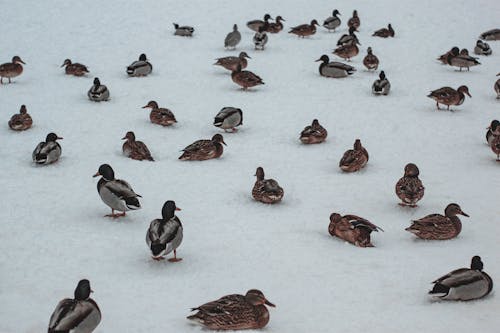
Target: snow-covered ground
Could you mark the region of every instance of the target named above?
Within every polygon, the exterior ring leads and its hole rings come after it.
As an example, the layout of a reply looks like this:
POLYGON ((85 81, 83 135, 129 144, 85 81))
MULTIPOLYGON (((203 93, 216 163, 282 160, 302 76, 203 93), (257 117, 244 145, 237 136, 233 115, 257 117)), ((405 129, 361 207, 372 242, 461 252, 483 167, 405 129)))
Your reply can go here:
POLYGON ((496 284, 500 275, 499 164, 483 138, 490 121, 499 117, 500 106, 492 88, 500 68, 500 42, 489 42, 494 55, 480 58, 481 65, 463 73, 437 63, 436 57, 455 46, 472 50, 480 32, 499 27, 500 3, 496 1, 335 1, 124 1, 24 1, 3 1, 0 64, 18 54, 27 64, 24 72, 13 84, 0 86, 3 126, 0 131, 2 206, 0 236, 0 333, 32 333, 45 331, 50 315, 60 298, 71 297, 79 279, 88 277, 103 315, 97 333, 140 332, 197 332, 201 329, 188 323, 189 308, 230 293, 242 293, 257 287, 275 304, 266 332, 496 332, 499 322, 500 301, 495 292, 480 301, 455 303, 431 302, 427 296, 432 280, 453 269, 468 266, 473 255, 480 255, 496 284), (153 262, 144 240, 149 221, 160 216, 162 204, 169 199, 176 200, 185 236, 178 253, 181 263, 153 262), (127 180, 142 197, 143 208, 118 221, 102 217, 111 211, 100 201, 93 176, 101 163, 111 163, 118 178, 127 180), (223 134, 227 145, 222 158, 203 162, 180 162, 180 150, 194 141, 221 132, 212 125, 214 115, 224 106, 240 107, 244 113, 244 124, 236 134, 223 134), (347 79, 329 79, 319 76, 317 58, 332 52, 354 8, 359 11, 361 52, 351 63, 358 71, 347 79), (454 241, 421 242, 405 230, 411 220, 442 211, 449 202, 457 202, 471 218, 462 217, 463 231, 454 241), (376 248, 360 249, 329 236, 327 229, 331 212, 359 214, 386 230, 372 235, 376 248), (214 58, 236 54, 243 50, 251 56, 248 69, 261 76, 266 84, 244 93, 232 82, 228 71, 212 65, 214 58), (427 193, 416 209, 400 208, 393 188, 408 161, 418 164, 427 193), (253 51, 252 33, 244 24, 266 13, 285 17, 285 31, 270 36, 265 52, 253 51), (250 195, 257 165, 285 188, 283 203, 271 207, 254 201, 250 195), (53 166, 35 167, 31 161, 31 150, 52 130, 62 137, 63 158, 53 166), (467 85, 472 96, 453 112, 436 112, 434 102, 426 96, 431 89, 467 85), (287 33, 288 27, 328 17, 335 7, 341 12, 342 26, 335 34, 320 28, 317 34, 304 40, 287 33), (367 73, 361 61, 371 45, 393 87, 388 97, 372 97, 370 88, 378 73, 367 73), (343 174, 337 162, 358 137, 370 153, 368 166, 356 174, 343 174), (148 145, 157 162, 137 162, 121 155, 122 138, 129 129, 148 145), (152 99, 175 112, 178 124, 168 129, 149 123, 148 111, 140 108, 152 99), (325 144, 309 146, 299 144, 299 132, 315 118, 330 131, 325 144), (18 134, 8 129, 7 120, 25 103, 35 123, 32 129, 18 134), (152 76, 128 79, 124 68, 144 52, 155 66, 152 76), (91 103, 85 95, 96 75, 111 90, 110 102, 91 103), (89 66, 91 74, 82 78, 66 76, 60 66, 66 57, 89 66), (236 51, 224 51, 223 39, 237 22, 243 37, 236 51), (194 38, 174 37, 172 22, 195 26, 194 38), (397 37, 388 39, 371 37, 372 32, 392 22, 397 37))

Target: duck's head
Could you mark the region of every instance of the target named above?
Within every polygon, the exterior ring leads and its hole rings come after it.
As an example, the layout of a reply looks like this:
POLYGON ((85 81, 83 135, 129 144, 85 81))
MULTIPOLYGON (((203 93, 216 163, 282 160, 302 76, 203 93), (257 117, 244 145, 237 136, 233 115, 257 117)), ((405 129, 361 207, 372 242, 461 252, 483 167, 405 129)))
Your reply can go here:
POLYGON ((372 48, 370 47, 367 48, 367 53, 371 55, 372 53, 372 48))
POLYGON ((236 31, 234 32, 238 31, 238 27, 237 24, 234 24, 233 27, 233 31, 236 31))
POLYGON ((46 142, 54 142, 59 139, 63 139, 64 138, 60 137, 54 133, 52 132, 53 133, 49 133, 46 137, 46 142))
POLYGON ((342 218, 342 216, 340 214, 336 213, 332 213, 330 216, 330 222, 335 224, 340 222, 342 218))
POLYGON ((97 173, 92 176, 95 177, 102 176, 105 180, 110 181, 114 180, 114 172, 112 168, 109 164, 102 164, 99 168, 97 173))
POLYGON ((140 61, 147 61, 147 58, 145 54, 144 53, 140 55, 139 58, 140 61))
POLYGON ((65 59, 63 63, 60 67, 64 67, 65 66, 71 65, 72 63, 70 59, 65 59))
POLYGON ((458 215, 462 215, 468 217, 469 217, 469 215, 463 212, 461 208, 458 204, 454 203, 452 203, 448 205, 445 210, 445 215, 448 217, 452 217, 458 215))
POLYGON ((319 126, 319 122, 318 119, 313 119, 312 124, 313 127, 315 127, 319 126))
POLYGON ((469 51, 465 48, 459 51, 461 52, 459 54, 463 56, 469 56, 469 51))
POLYGON ((163 220, 167 221, 168 220, 174 217, 175 213, 175 211, 180 211, 181 209, 177 207, 176 206, 175 202, 171 200, 169 200, 165 202, 162 208, 162 214, 163 220))
POLYGON ((176 23, 173 23, 175 29, 178 29, 179 27, 180 26, 176 23))
POLYGON ((282 21, 287 21, 280 16, 277 16, 276 18, 276 22, 280 23, 278 22, 282 21))
POLYGON ((332 16, 341 15, 337 9, 335 9, 332 14, 332 16))
POLYGON ((166 249, 166 243, 152 243, 150 247, 153 255, 154 257, 158 257, 161 256, 166 249))
POLYGON ((379 75, 379 79, 382 80, 384 80, 386 78, 385 73, 384 71, 381 71, 379 75))
POLYGON ((455 46, 456 47, 453 47, 450 51, 450 52, 453 56, 457 56, 459 53, 459 48, 455 46))
POLYGON ((25 105, 21 105, 20 110, 20 114, 26 114, 27 112, 26 106, 25 105))
POLYGON ((146 104, 148 105, 146 105, 141 108, 148 108, 157 109, 158 107, 158 105, 156 101, 150 101, 146 104))
POLYGON ((405 167, 404 172, 404 176, 407 177, 418 177, 419 175, 419 170, 417 166, 413 163, 408 163, 405 167))
POLYGON ((490 125, 490 126, 486 128, 489 129, 492 131, 496 131, 499 125, 500 125, 500 121, 496 120, 493 120, 490 125))
POLYGON ((483 263, 481 260, 480 256, 473 256, 471 260, 471 269, 474 270, 482 271, 483 269, 483 263))
POLYGON ((267 305, 273 307, 275 307, 275 305, 269 301, 268 301, 264 295, 260 290, 255 289, 252 289, 248 290, 245 296, 245 299, 250 303, 255 306, 262 305, 267 305))
POLYGON ((12 63, 20 63, 25 64, 25 62, 18 56, 14 56, 12 59, 12 63))
POLYGON ((353 17, 358 17, 358 15, 357 10, 354 10, 353 13, 353 17))
POLYGON ((79 300, 80 301, 88 299, 90 297, 90 293, 93 292, 91 289, 89 280, 85 279, 81 279, 83 280, 80 280, 74 292, 74 296, 75 300, 79 300))
POLYGON ((270 19, 271 19, 273 18, 269 15, 271 14, 265 14, 264 19, 264 21, 266 21, 270 19))
POLYGON ((97 78, 94 78, 93 84, 96 86, 100 86, 101 85, 100 82, 99 78, 95 77, 97 78))
POLYGON ((256 170, 255 176, 256 176, 258 181, 264 180, 264 171, 262 167, 258 167, 256 170))
POLYGON ((240 52, 239 57, 240 59, 247 58, 251 59, 251 58, 247 53, 243 51, 244 52, 240 52))
POLYGON ((319 24, 316 19, 313 19, 310 24, 312 26, 316 25, 319 26, 319 24))
POLYGON ((223 136, 220 134, 216 134, 212 137, 211 141, 214 143, 221 143, 227 146, 223 139, 223 136))
POLYGON ((472 97, 469 92, 468 87, 464 85, 460 86, 457 90, 457 91, 467 95, 470 97, 472 97))
POLYGON ((354 146, 354 150, 361 150, 362 146, 360 139, 356 139, 353 146, 354 146))
POLYGON ((128 131, 124 137, 123 136, 122 140, 127 140, 132 142, 135 141, 135 135, 133 131, 128 131))
POLYGON ((327 63, 329 62, 329 58, 328 55, 322 55, 320 58, 315 61, 316 62, 322 61, 322 62, 326 64, 327 63))

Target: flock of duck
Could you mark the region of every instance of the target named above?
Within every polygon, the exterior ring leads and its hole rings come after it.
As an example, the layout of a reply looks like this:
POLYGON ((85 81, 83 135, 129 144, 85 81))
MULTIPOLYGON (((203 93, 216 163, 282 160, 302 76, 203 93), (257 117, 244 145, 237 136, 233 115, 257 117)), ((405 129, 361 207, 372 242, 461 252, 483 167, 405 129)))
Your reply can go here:
MULTIPOLYGON (((192 309, 197 312, 187 318, 210 329, 227 330, 262 328, 269 322, 269 313, 266 306, 275 307, 260 290, 251 289, 244 295, 228 295, 192 309)), ((102 319, 98 304, 90 298, 91 289, 89 280, 79 281, 72 298, 62 300, 57 306, 50 319, 48 332, 92 332, 102 319)), ((469 268, 457 269, 435 280, 430 295, 447 300, 469 300, 483 297, 491 292, 493 285, 492 279, 483 270, 483 264, 479 256, 473 256, 469 268)), ((154 260, 163 260, 167 254, 174 253, 169 261, 178 263, 177 251, 183 239, 183 225, 175 212, 180 210, 171 199, 164 203, 161 212, 162 217, 151 222, 146 234, 146 242, 154 260)), ((127 211, 141 209, 140 195, 136 193, 128 182, 116 178, 112 166, 103 163, 93 177, 100 177, 97 186, 97 191, 102 200, 112 210, 108 217, 117 218, 125 216, 127 211)), ((432 214, 414 221, 406 230, 423 240, 444 240, 456 237, 462 231, 462 224, 457 215, 467 216, 458 204, 451 203, 444 209, 444 215, 432 214)), ((359 247, 372 247, 371 232, 384 231, 367 219, 354 215, 343 215, 332 212, 328 229, 330 234, 359 247)), ((404 175, 396 182, 395 191, 403 206, 414 207, 423 198, 425 189, 420 179, 418 166, 409 162, 404 169, 404 175)), ((231 71, 232 80, 244 90, 265 83, 258 75, 242 69, 247 68, 249 56, 245 51, 236 56, 218 58, 215 64, 231 71)), ((206 160, 220 157, 223 153, 224 137, 216 133, 211 139, 197 141, 184 148, 179 160, 206 160)), ((256 169, 256 181, 251 193, 255 200, 267 204, 277 204, 283 199, 284 190, 275 179, 266 179, 262 166, 256 169)), ((350 32, 339 39, 333 54, 347 61, 358 55, 360 43, 356 35, 361 23, 356 9, 347 23, 350 32)), ((267 33, 276 34, 283 30, 284 19, 279 15, 273 23, 270 15, 266 14, 262 20, 249 21, 246 26, 255 32, 253 39, 256 50, 264 50, 268 40, 267 33)), ((63 139, 54 133, 50 133, 35 148, 32 155, 33 162, 40 165, 47 165, 56 162, 61 155, 62 149, 57 141, 63 139)), ((346 151, 339 162, 340 169, 345 172, 357 172, 368 164, 369 154, 357 138, 352 148, 346 151)), ((437 109, 441 103, 449 108, 463 103, 466 95, 470 96, 467 86, 463 85, 456 89, 445 87, 432 91, 428 96, 436 101, 437 109)), ((338 78, 346 77, 355 73, 356 69, 347 64, 330 60, 326 54, 318 58, 320 76, 338 78)), ((458 67, 460 71, 480 64, 475 57, 470 56, 467 50, 455 47, 438 58, 443 64, 458 67)), ((154 161, 148 148, 143 142, 136 140, 135 134, 130 131, 125 134, 122 150, 124 155, 132 159, 154 161)), ((236 132, 243 120, 242 110, 234 107, 225 107, 215 116, 214 125, 226 131, 236 132)), ((325 141, 329 132, 315 119, 300 134, 300 141, 304 144, 319 144, 325 141)), ((170 126, 178 122, 170 109, 159 107, 156 101, 150 101, 143 108, 151 108, 150 121, 161 126, 170 126)), ((7 78, 9 83, 23 72, 24 61, 18 56, 14 56, 11 63, 0 64, 0 84, 7 78)), ((21 131, 29 129, 34 122, 23 104, 19 113, 12 116, 8 124, 12 130, 21 131)), ((144 53, 125 70, 129 76, 147 76, 154 69, 144 53)), ((487 56, 492 52, 485 40, 500 40, 500 29, 493 29, 482 34, 474 49, 475 54, 487 56)), ((500 162, 500 122, 493 119, 486 135, 486 139, 500 162)), ((90 100, 96 102, 108 101, 110 94, 108 88, 96 77, 87 94, 90 100)), ((316 34, 317 19, 291 28, 289 32, 303 38, 316 34)), ((374 94, 389 95, 391 85, 382 70, 371 88, 374 94)), ((86 66, 67 59, 62 64, 67 75, 84 76, 89 72, 86 66)), ((228 33, 224 41, 224 47, 235 50, 242 38, 235 23, 232 31, 228 33)), ((369 46, 362 63, 370 72, 379 68, 379 60, 369 46)), ((339 11, 335 9, 330 17, 324 20, 323 27, 334 32, 341 24, 339 11)), ((194 32, 194 27, 174 25, 176 36, 191 37, 194 32)), ((390 25, 374 32, 373 36, 386 38, 395 36, 394 28, 390 25)), ((500 79, 493 85, 496 93, 500 99, 500 79)))

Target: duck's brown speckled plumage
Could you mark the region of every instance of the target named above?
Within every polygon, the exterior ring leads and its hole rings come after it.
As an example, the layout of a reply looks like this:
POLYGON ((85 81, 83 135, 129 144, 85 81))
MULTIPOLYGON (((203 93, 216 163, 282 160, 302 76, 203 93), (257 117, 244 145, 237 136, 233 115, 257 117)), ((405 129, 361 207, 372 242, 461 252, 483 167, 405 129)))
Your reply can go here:
POLYGON ((350 61, 350 57, 351 58, 359 54, 359 49, 355 42, 354 41, 352 42, 338 47, 333 51, 333 55, 334 54, 345 60, 350 61))
POLYGON ((295 34, 300 37, 304 37, 308 36, 313 35, 316 33, 316 25, 319 25, 317 21, 315 19, 313 20, 312 20, 310 24, 303 24, 298 26, 292 27, 289 33, 291 33, 295 34))
POLYGON ((11 83, 11 78, 19 76, 23 71, 23 66, 20 64, 25 64, 25 63, 19 56, 15 56, 12 58, 12 62, 0 65, 0 84, 3 84, 3 78, 8 78, 8 82, 11 83))
POLYGON ((183 149, 183 154, 179 158, 179 160, 206 160, 215 158, 219 158, 223 152, 223 148, 222 144, 226 145, 221 134, 215 134, 211 140, 198 140, 190 145, 183 149))
POLYGON ((354 10, 353 12, 353 16, 348 20, 347 24, 349 28, 353 27, 357 30, 360 26, 360 20, 358 15, 357 10, 354 10))
POLYGON ((395 36, 395 32, 393 29, 391 24, 389 23, 387 28, 382 28, 378 30, 377 30, 371 35, 374 36, 380 37, 384 38, 393 37, 395 36))
POLYGON ((273 34, 278 33, 283 30, 283 24, 280 22, 285 21, 281 16, 277 16, 275 22, 276 23, 269 23, 267 27, 266 31, 273 34))
POLYGON ((246 71, 241 70, 241 65, 238 64, 236 70, 233 71, 231 75, 232 81, 242 87, 243 90, 246 90, 248 88, 263 84, 264 84, 263 80, 257 75, 250 71, 246 71))
POLYGON ((491 149, 497 156, 497 162, 500 162, 500 135, 492 135, 492 136, 489 143, 491 149))
POLYGON ((224 57, 216 59, 217 61, 213 64, 216 65, 221 66, 230 71, 234 71, 237 70, 238 65, 240 65, 242 70, 246 68, 248 63, 246 59, 247 58, 251 59, 246 52, 240 52, 239 56, 238 57, 232 56, 224 57))
POLYGON ((367 51, 367 55, 364 57, 363 62, 364 66, 369 70, 376 70, 378 69, 379 61, 378 57, 373 54, 371 47, 368 47, 367 51))
POLYGON ((152 157, 150 152, 146 145, 141 141, 136 141, 134 132, 130 131, 121 139, 126 140, 123 145, 122 148, 124 155, 132 159, 139 160, 145 160, 154 161, 153 157, 152 157))
POLYGON ((328 134, 327 130, 322 126, 320 125, 318 120, 314 119, 311 125, 306 126, 302 132, 301 131, 300 139, 302 143, 307 144, 313 144, 320 143, 325 141, 328 134))
POLYGON ((18 114, 14 114, 9 121, 8 124, 11 129, 17 131, 22 131, 31 128, 33 122, 31 117, 27 112, 25 105, 22 105, 18 114))
POLYGON ((352 150, 347 150, 344 154, 342 158, 339 163, 339 167, 346 172, 354 172, 359 170, 365 166, 369 160, 369 156, 366 150, 361 144, 360 140, 356 139, 354 146, 352 150))
POLYGON ((84 65, 79 63, 74 63, 69 59, 65 59, 63 65, 62 63, 61 67, 65 67, 65 72, 67 75, 82 76, 89 72, 88 68, 84 65))
POLYGON ((371 232, 376 231, 383 230, 365 219, 355 215, 346 215, 342 216, 337 213, 332 213, 330 216, 330 222, 328 230, 331 235, 342 239, 359 247, 373 247, 370 236, 371 232))
POLYGON ((151 110, 149 117, 152 123, 164 126, 170 126, 177 122, 175 117, 171 110, 164 108, 159 107, 156 101, 151 101, 146 105, 141 108, 150 108, 151 110))
POLYGON ((264 179, 264 171, 262 167, 258 167, 255 175, 257 179, 252 190, 252 195, 255 200, 268 204, 272 204, 280 202, 284 196, 284 192, 283 188, 279 186, 278 182, 273 179, 264 179))
POLYGON ((404 176, 398 180, 395 186, 395 190, 397 197, 403 201, 399 205, 406 205, 412 207, 416 207, 418 201, 422 199, 425 189, 419 177, 419 169, 414 163, 410 163, 405 166, 404 172, 404 176))
POLYGON ((440 110, 439 104, 447 105, 447 111, 451 105, 460 105, 464 102, 466 93, 470 98, 471 96, 467 86, 463 85, 456 90, 450 87, 443 87, 438 89, 431 92, 427 97, 431 98, 435 100, 437 109, 440 110))

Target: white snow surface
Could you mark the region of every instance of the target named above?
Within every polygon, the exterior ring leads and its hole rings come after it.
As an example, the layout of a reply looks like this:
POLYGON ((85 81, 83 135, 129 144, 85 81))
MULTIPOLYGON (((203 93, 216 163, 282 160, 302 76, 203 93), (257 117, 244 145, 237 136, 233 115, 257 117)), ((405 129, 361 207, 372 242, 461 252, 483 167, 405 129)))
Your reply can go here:
POLYGON ((103 317, 95 333, 148 332, 201 332, 186 319, 190 308, 225 295, 258 288, 278 307, 270 309, 270 321, 264 332, 494 332, 498 331, 500 300, 494 291, 487 298, 469 302, 432 302, 427 294, 433 280, 453 269, 469 266, 472 255, 480 255, 495 284, 500 277, 499 164, 484 139, 487 125, 500 114, 493 87, 500 69, 500 42, 489 41, 494 55, 479 58, 481 65, 462 73, 435 60, 454 45, 472 51, 480 32, 499 27, 500 2, 452 0, 428 1, 261 1, 20 1, 3 1, 1 64, 18 54, 26 63, 23 74, 0 88, 3 125, 0 130, 2 187, 0 262, 0 333, 43 332, 58 301, 71 296, 79 279, 89 278, 103 317), (161 206, 167 199, 176 200, 185 235, 177 255, 185 260, 178 263, 153 261, 144 239, 150 221, 161 216, 161 206), (117 221, 102 216, 111 212, 98 196, 94 174, 102 162, 111 164, 117 177, 128 181, 142 197, 142 208, 117 221), (327 53, 332 61, 343 61, 331 53, 354 8, 360 13, 360 54, 350 62, 358 71, 346 79, 321 78, 315 60, 327 53), (458 203, 471 218, 462 217, 463 232, 451 241, 420 241, 403 229, 414 219, 442 211, 451 202, 458 203), (363 216, 386 230, 372 235, 375 248, 358 248, 328 235, 329 215, 333 212, 363 216), (418 164, 426 192, 417 209, 400 207, 393 188, 409 161, 418 164), (212 63, 219 57, 237 54, 245 50, 250 56, 248 69, 262 77, 266 84, 243 92, 231 81, 230 73, 212 63), (227 144, 221 159, 198 162, 179 162, 180 150, 195 140, 208 138, 221 132, 227 144), (260 19, 265 13, 286 18, 284 32, 270 36, 265 51, 254 51, 247 20, 260 19), (251 194, 257 166, 263 166, 267 177, 276 179, 286 192, 282 204, 269 206, 254 201, 251 194), (62 158, 57 164, 37 168, 31 161, 31 151, 51 130, 61 136, 62 158), (425 96, 432 90, 445 86, 457 87, 466 84, 472 96, 452 112, 436 111, 434 101, 425 96), (321 23, 336 8, 342 13, 340 31, 330 34, 321 26, 313 37, 302 39, 287 33, 289 27, 317 19, 321 23), (389 97, 374 97, 370 87, 379 74, 366 71, 361 62, 371 45, 393 87, 389 97), (339 159, 358 137, 371 155, 366 169, 347 175, 338 168, 339 159), (148 145, 156 162, 138 162, 121 154, 122 138, 129 129, 148 145), (224 106, 240 107, 245 115, 238 133, 224 133, 212 125, 214 115, 224 106), (168 129, 149 122, 149 110, 141 109, 151 99, 172 110, 179 122, 168 129), (324 144, 307 146, 298 141, 299 132, 315 118, 330 132, 324 144), (7 120, 25 103, 35 123, 32 129, 18 133, 8 129, 7 120), (152 75, 142 78, 128 78, 124 69, 144 52, 154 66, 152 75), (85 96, 96 76, 111 90, 110 102, 93 103, 85 96), (66 58, 88 65, 90 74, 85 77, 66 76, 60 66, 66 58), (224 51, 223 40, 237 22, 243 38, 235 51, 224 51), (195 27, 193 38, 174 37, 173 22, 195 27), (386 39, 371 37, 372 32, 391 22, 397 37, 386 39))

